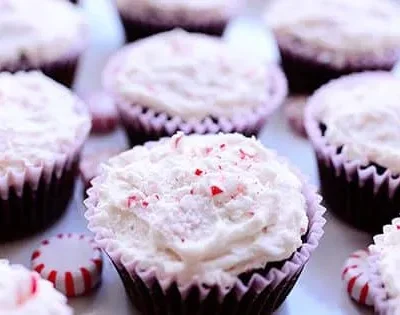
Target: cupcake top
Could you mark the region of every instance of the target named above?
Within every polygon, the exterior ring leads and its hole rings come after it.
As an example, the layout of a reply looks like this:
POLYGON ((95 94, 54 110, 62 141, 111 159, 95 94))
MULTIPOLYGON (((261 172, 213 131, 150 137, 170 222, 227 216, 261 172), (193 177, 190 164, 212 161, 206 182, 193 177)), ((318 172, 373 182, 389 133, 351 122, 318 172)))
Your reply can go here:
POLYGON ((400 6, 393 0, 302 0, 300 4, 298 0, 275 0, 267 9, 265 17, 267 22, 278 36, 286 36, 325 51, 328 57, 330 52, 349 54, 377 53, 400 48, 400 6))
POLYGON ((61 0, 0 0, 0 66, 9 66, 17 65, 23 62, 31 66, 35 66, 56 61, 61 57, 67 57, 71 54, 75 54, 82 49, 84 42, 83 36, 85 28, 84 19, 80 9, 67 1, 61 0))
POLYGON ((126 16, 147 22, 152 21, 155 23, 168 23, 174 25, 180 25, 198 23, 223 22, 229 19, 238 13, 239 9, 243 6, 244 0, 193 0, 189 1, 185 0, 116 0, 117 7, 122 14, 126 16))
POLYGON ((16 74, 0 73, 0 175, 5 175, 9 170, 22 171, 27 167, 43 165, 47 161, 53 161, 58 157, 70 152, 76 147, 79 140, 85 138, 90 129, 90 117, 84 105, 66 88, 38 72, 20 72, 16 74))
POLYGON ((4 315, 30 315, 34 314, 47 315, 73 315, 72 309, 68 307, 66 298, 54 288, 50 282, 41 278, 36 272, 31 272, 24 267, 19 265, 11 265, 5 260, 0 260, 0 313, 4 315))
POLYGON ((138 146, 110 160, 103 168, 102 176, 93 182, 98 199, 89 228, 96 230, 96 227, 106 233, 122 252, 124 262, 138 262, 138 266, 145 269, 155 267, 160 277, 175 278, 182 286, 196 279, 207 284, 223 283, 230 286, 241 273, 263 267, 269 262, 287 260, 302 244, 301 236, 306 233, 308 224, 306 199, 302 192, 303 184, 296 174, 271 151, 265 148, 256 140, 237 134, 199 135, 185 136, 179 133, 171 138, 164 139, 150 147, 138 146))
POLYGON ((381 72, 367 72, 359 74, 355 74, 335 80, 321 88, 311 98, 308 105, 311 115, 320 123, 326 126, 324 137, 328 143, 340 148, 342 153, 350 160, 360 160, 364 165, 375 163, 382 167, 389 169, 394 173, 400 173, 400 80, 389 73, 381 72))
POLYGON ((252 60, 231 50, 228 45, 221 40, 210 36, 198 34, 191 34, 181 30, 174 30, 148 38, 127 46, 111 59, 104 73, 105 85, 110 92, 125 102, 140 105, 161 113, 165 112, 172 116, 176 115, 184 119, 195 119, 200 120, 206 117, 227 117, 240 116, 263 105, 268 102, 271 93, 269 89, 273 83, 272 72, 263 61, 252 60))
POLYGON ((374 244, 370 246, 370 251, 375 254, 378 254, 378 269, 381 279, 383 282, 385 289, 391 300, 391 307, 393 307, 391 315, 400 315, 400 270, 399 266, 400 262, 400 217, 393 220, 391 225, 384 226, 383 233, 374 237, 374 244))

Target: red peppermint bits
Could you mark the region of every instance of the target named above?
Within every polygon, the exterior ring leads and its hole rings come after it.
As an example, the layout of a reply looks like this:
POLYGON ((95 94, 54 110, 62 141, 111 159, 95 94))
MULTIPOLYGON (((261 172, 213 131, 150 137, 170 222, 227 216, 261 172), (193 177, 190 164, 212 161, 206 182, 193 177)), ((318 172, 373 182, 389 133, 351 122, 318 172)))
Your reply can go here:
POLYGON ((131 206, 131 205, 137 201, 137 197, 134 195, 130 196, 129 195, 127 202, 129 209, 131 206))
POLYGON ((212 196, 215 196, 220 194, 223 193, 223 190, 217 186, 212 186, 210 187, 212 196))
POLYGON ((213 149, 210 147, 206 147, 205 150, 206 154, 207 154, 211 153, 213 149))
POLYGON ((224 149, 226 146, 226 144, 221 144, 220 147, 220 149, 224 149))
POLYGON ((142 204, 143 207, 146 207, 150 204, 146 201, 143 201, 142 204))
POLYGON ((193 187, 190 191, 190 195, 191 193, 193 196, 194 192, 194 190, 193 187))
POLYGON ((201 176, 203 173, 203 171, 199 169, 196 169, 195 174, 197 176, 201 176))
POLYGON ((400 225, 396 225, 397 230, 400 230, 400 225))
POLYGON ((177 148, 179 144, 183 137, 183 134, 181 134, 175 138, 174 147, 177 148))
POLYGON ((247 153, 242 149, 239 150, 240 157, 241 159, 245 159, 246 157, 251 158, 252 158, 255 156, 247 153))
POLYGON ((36 276, 34 275, 32 275, 31 280, 31 294, 34 295, 35 295, 38 289, 38 280, 36 276))

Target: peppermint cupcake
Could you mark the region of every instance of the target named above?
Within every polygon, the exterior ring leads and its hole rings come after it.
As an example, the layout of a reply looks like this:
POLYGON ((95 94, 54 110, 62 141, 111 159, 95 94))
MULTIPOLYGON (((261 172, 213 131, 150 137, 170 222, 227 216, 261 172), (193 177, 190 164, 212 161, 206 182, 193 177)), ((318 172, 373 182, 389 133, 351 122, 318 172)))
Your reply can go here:
POLYGON ((381 315, 400 315, 400 274, 399 270, 400 250, 400 219, 397 218, 393 220, 392 224, 384 227, 383 233, 374 237, 374 244, 370 246, 371 257, 370 262, 371 275, 370 283, 371 295, 373 298, 375 313, 381 315))
POLYGON ((332 79, 350 73, 371 70, 391 70, 399 58, 400 50, 400 5, 393 0, 304 0, 300 2, 296 0, 275 0, 267 8, 265 19, 275 35, 281 54, 283 68, 288 78, 290 89, 296 92, 310 92, 332 79))
POLYGON ((41 0, 2 0, 0 4, 0 71, 16 72, 23 70, 40 70, 57 81, 69 87, 73 82, 78 61, 84 50, 87 42, 86 27, 83 15, 77 7, 67 1, 41 0))
POLYGON ((254 138, 247 138, 239 134, 193 135, 185 136, 179 132, 173 137, 136 147, 109 160, 98 177, 92 182, 93 186, 88 192, 86 217, 99 245, 110 257, 119 273, 131 300, 143 314, 231 314, 235 310, 240 314, 269 314, 282 303, 291 290, 323 233, 323 209, 320 204, 321 198, 283 161, 254 138))
POLYGON ((39 274, 30 271, 20 265, 11 265, 5 260, 0 260, 0 313, 3 315, 20 315, 29 314, 52 315, 72 315, 73 311, 67 304, 67 299, 53 287, 52 283, 46 280, 40 278, 39 274))
POLYGON ((210 0, 196 1, 176 0, 172 1, 158 0, 116 0, 116 4, 125 30, 127 41, 132 41, 159 33, 171 30, 178 27, 191 32, 205 33, 210 35, 221 36, 226 26, 231 19, 236 16, 243 6, 244 0, 210 0))
POLYGON ((330 210, 357 228, 374 233, 381 231, 382 226, 391 222, 393 218, 399 216, 400 202, 400 88, 400 80, 386 72, 368 72, 360 74, 354 74, 333 81, 319 89, 309 100, 305 113, 305 124, 308 135, 314 147, 318 163, 322 193, 325 201, 330 210))
POLYGON ((85 105, 78 100, 68 89, 38 72, 20 72, 15 74, 5 73, 0 73, 0 228, 0 241, 16 238, 35 232, 47 226, 56 219, 64 212, 73 193, 75 178, 77 172, 81 148, 90 130, 90 118, 85 105))
POLYGON ((127 46, 114 55, 105 68, 103 80, 105 88, 115 99, 121 118, 121 122, 126 131, 131 144, 136 144, 166 136, 171 136, 180 130, 187 134, 194 133, 240 132, 246 135, 257 134, 273 111, 283 102, 287 92, 285 76, 276 65, 269 65, 259 60, 252 60, 234 51, 222 40, 205 35, 188 33, 180 29, 156 35, 127 46))

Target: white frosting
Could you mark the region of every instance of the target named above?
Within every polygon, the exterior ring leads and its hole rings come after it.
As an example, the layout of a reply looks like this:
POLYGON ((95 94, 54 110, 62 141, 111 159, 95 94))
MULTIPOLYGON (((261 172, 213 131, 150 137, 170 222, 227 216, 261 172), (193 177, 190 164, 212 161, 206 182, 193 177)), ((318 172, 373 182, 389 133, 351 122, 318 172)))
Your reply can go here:
POLYGON ((63 295, 53 288, 53 285, 49 281, 41 279, 37 273, 29 271, 25 267, 18 265, 11 265, 5 260, 0 260, 0 314, 5 315, 30 315, 34 314, 43 315, 73 315, 72 309, 67 306, 67 300, 63 295))
POLYGON ((84 47, 85 33, 85 25, 83 15, 77 7, 65 0, 0 0, 0 65, 14 65, 20 63, 21 58, 33 66, 55 61, 72 54, 76 54, 84 47))
POLYGON ((146 21, 152 20, 155 23, 171 23, 177 25, 199 23, 225 22, 238 13, 239 9, 243 6, 244 0, 156 0, 116 0, 117 7, 122 14, 128 17, 146 21))
POLYGON ((176 115, 185 119, 201 119, 209 116, 220 117, 227 117, 240 116, 266 103, 270 97, 269 90, 272 79, 269 74, 269 69, 267 64, 260 60, 250 60, 245 56, 232 52, 228 45, 219 39, 204 35, 187 33, 181 30, 175 30, 170 32, 157 35, 126 47, 112 59, 105 71, 105 84, 112 93, 126 102, 139 104, 159 112, 165 112, 170 115, 176 115))
POLYGON ((325 135, 327 142, 338 147, 343 146, 342 152, 350 160, 360 160, 365 164, 374 162, 396 173, 400 173, 400 80, 388 73, 374 72, 347 76, 337 80, 320 89, 310 100, 314 117, 320 122, 324 123, 327 127, 325 135))
POLYGON ((96 195, 99 199, 96 208, 95 225, 104 228, 123 250, 123 262, 138 261, 141 267, 155 266, 161 275, 176 276, 180 284, 185 284, 196 278, 209 285, 218 282, 232 284, 238 275, 244 272, 264 267, 267 262, 281 261, 290 257, 302 244, 301 236, 306 233, 308 222, 305 197, 302 193, 302 183, 284 162, 279 161, 275 153, 265 148, 256 140, 238 134, 200 135, 185 136, 180 133, 157 144, 153 148, 137 147, 109 160, 103 171, 103 181, 96 186, 96 195))
POLYGON ((265 18, 277 35, 286 36, 300 40, 311 46, 331 52, 357 53, 386 51, 392 49, 398 49, 400 45, 400 7, 395 1, 389 0, 302 0, 300 6, 298 0, 274 0, 271 5, 267 7, 265 18))
POLYGON ((400 217, 393 220, 391 225, 384 226, 383 233, 374 237, 374 243, 376 244, 370 246, 371 253, 372 252, 379 255, 378 268, 385 288, 391 300, 391 307, 392 307, 390 315, 400 315, 400 237, 400 217))
POLYGON ((85 107, 68 89, 37 72, 21 72, 13 75, 8 73, 0 73, 0 176, 6 173, 11 169, 23 171, 25 167, 42 165, 45 161, 53 161, 58 155, 70 152, 76 146, 77 140, 90 131, 90 117, 85 107))

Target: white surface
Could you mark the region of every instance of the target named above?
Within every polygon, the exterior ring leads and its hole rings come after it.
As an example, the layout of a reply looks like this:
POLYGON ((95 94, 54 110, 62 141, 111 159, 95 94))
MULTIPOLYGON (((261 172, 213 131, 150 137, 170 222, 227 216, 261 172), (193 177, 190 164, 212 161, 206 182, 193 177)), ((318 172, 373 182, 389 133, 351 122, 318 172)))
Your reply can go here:
MULTIPOLYGON (((373 239, 368 235, 357 231, 340 222, 328 213, 326 217, 328 221, 322 242, 310 261, 291 294, 277 314, 282 315, 305 314, 331 315, 336 314, 371 314, 367 311, 362 310, 350 301, 343 287, 340 277, 341 269, 345 260, 354 250, 366 247, 373 239)), ((76 89, 80 93, 99 87, 101 68, 108 55, 119 46, 122 40, 121 33, 115 18, 115 13, 106 0, 86 0, 85 9, 89 12, 90 22, 93 29, 92 44, 82 63, 76 89)), ((109 261, 105 259, 103 282, 101 288, 88 297, 71 299, 70 303, 76 309, 76 315, 104 315, 115 314, 119 315, 138 314, 130 305, 120 280, 109 261)), ((313 152, 308 142, 292 133, 285 121, 281 110, 270 121, 262 133, 261 138, 264 144, 279 151, 280 155, 285 155, 317 184, 317 172, 313 152)), ((61 232, 79 232, 86 231, 86 223, 83 215, 84 207, 82 203, 82 186, 78 185, 74 199, 63 219, 44 233, 24 240, 5 245, 0 245, 0 257, 6 257, 13 263, 21 263, 29 267, 30 256, 41 240, 61 232)), ((240 18, 228 32, 228 37, 236 46, 253 48, 253 53, 276 56, 276 51, 271 48, 271 40, 255 18, 250 17, 251 11, 248 17, 240 18)), ((92 139, 90 145, 95 147, 124 145, 125 140, 121 131, 107 137, 92 139)))

